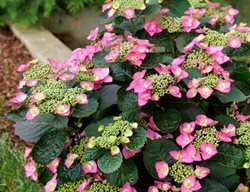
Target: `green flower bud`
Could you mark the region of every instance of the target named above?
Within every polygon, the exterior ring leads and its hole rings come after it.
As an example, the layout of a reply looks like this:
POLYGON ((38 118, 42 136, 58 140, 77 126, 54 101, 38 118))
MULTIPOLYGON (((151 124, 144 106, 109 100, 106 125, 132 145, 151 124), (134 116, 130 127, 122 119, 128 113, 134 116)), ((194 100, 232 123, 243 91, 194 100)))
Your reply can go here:
POLYGON ((183 182, 186 177, 194 175, 194 171, 192 167, 188 165, 183 164, 178 161, 170 167, 170 173, 169 171, 170 176, 172 176, 173 177, 175 182, 180 183, 180 184, 183 183, 183 182))
POLYGON ((182 30, 182 18, 180 17, 172 17, 164 15, 161 22, 161 27, 162 29, 166 29, 169 33, 174 33, 181 32, 182 30))

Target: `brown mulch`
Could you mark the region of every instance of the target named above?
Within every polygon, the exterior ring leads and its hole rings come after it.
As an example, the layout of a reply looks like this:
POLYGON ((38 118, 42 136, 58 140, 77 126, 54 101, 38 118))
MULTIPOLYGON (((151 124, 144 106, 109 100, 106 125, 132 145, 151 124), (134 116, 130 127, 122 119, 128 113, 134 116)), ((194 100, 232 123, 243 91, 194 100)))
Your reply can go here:
POLYGON ((16 88, 20 79, 21 79, 21 75, 16 71, 17 67, 21 64, 26 63, 32 59, 32 58, 28 51, 25 47, 22 42, 15 37, 8 27, 3 27, 5 28, 0 28, 0 133, 7 130, 10 134, 13 140, 18 140, 13 133, 13 123, 7 121, 5 118, 6 113, 15 107, 14 105, 8 102, 10 98, 14 96, 17 91, 16 88))

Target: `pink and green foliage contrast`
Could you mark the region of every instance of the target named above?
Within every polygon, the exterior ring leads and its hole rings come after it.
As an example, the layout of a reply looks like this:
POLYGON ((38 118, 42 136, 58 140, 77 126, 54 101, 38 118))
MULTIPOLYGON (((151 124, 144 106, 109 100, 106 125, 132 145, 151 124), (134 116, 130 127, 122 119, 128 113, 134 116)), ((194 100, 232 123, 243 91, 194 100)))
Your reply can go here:
POLYGON ((18 86, 19 93, 10 101, 21 106, 18 110, 8 113, 8 119, 16 121, 15 131, 22 139, 35 143, 32 148, 27 147, 25 151, 26 164, 25 169, 27 176, 42 183, 46 192, 87 192, 146 192, 174 191, 189 192, 195 191, 206 192, 248 191, 250 180, 250 109, 249 105, 250 85, 249 59, 250 55, 250 29, 244 23, 234 24, 234 18, 240 12, 222 1, 218 3, 205 0, 169 0, 165 1, 145 0, 113 0, 103 5, 100 21, 106 30, 93 29, 87 39, 93 42, 84 48, 74 50, 70 58, 61 63, 49 58, 49 64, 40 64, 35 60, 21 66, 17 69, 24 75, 18 86))

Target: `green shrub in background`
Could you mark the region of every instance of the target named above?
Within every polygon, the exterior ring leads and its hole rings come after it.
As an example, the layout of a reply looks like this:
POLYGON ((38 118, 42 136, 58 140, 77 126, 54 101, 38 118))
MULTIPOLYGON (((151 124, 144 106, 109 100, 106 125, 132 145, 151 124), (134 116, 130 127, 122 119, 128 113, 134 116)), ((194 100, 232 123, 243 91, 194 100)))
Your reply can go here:
POLYGON ((91 6, 97 6, 102 4, 104 0, 10 0, 0 0, 0 25, 4 25, 9 22, 13 23, 17 23, 22 26, 27 26, 31 24, 36 25, 41 25, 44 17, 49 17, 52 12, 56 12, 64 14, 76 15, 78 11, 82 8, 86 6, 90 7, 91 6))

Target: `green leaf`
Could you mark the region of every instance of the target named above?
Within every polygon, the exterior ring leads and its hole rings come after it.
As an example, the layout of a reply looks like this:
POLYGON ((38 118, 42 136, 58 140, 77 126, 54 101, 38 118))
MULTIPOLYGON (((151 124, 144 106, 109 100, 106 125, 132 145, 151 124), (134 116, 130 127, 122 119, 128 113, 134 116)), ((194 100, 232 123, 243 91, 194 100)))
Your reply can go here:
POLYGON ((136 165, 132 160, 127 160, 129 161, 123 161, 122 165, 121 166, 118 170, 114 172, 109 174, 105 174, 105 179, 106 177, 107 181, 113 185, 120 186, 120 187, 124 185, 127 181, 128 182, 133 185, 134 184, 137 182, 138 178, 138 171, 136 165))
POLYGON ((123 88, 121 88, 118 92, 118 107, 121 111, 125 112, 130 111, 135 111, 139 109, 138 102, 138 96, 132 91, 127 91, 123 88))
POLYGON ((237 88, 233 86, 232 85, 231 90, 229 93, 225 93, 217 92, 216 93, 217 98, 223 103, 227 103, 232 102, 234 101, 238 103, 239 102, 245 101, 247 98, 243 93, 242 91, 241 91, 237 88))
POLYGON ((119 169, 122 164, 123 160, 122 154, 120 153, 113 156, 112 156, 110 152, 106 151, 105 151, 103 155, 97 160, 97 163, 99 168, 102 172, 107 174, 110 173, 111 173, 119 169))
POLYGON ((64 160, 65 162, 64 158, 60 163, 58 167, 58 172, 57 170, 58 176, 58 180, 63 183, 72 182, 76 180, 81 178, 82 176, 82 165, 80 161, 78 160, 75 161, 69 169, 64 165, 64 160))
POLYGON ((43 164, 41 165, 46 165, 48 164, 61 154, 61 153, 63 149, 66 138, 66 132, 61 130, 60 131, 56 130, 48 133, 42 136, 39 140, 35 145, 32 151, 32 156, 36 163, 43 164))
POLYGON ((150 174, 151 175, 155 178, 158 179, 157 173, 155 169, 155 163, 159 161, 164 161, 168 163, 170 165, 171 165, 176 161, 171 157, 172 156, 168 153, 173 150, 178 150, 178 148, 175 143, 166 138, 162 138, 160 139, 149 141, 150 142, 146 145, 145 150, 143 153, 143 161, 146 168, 150 174))
POLYGON ((47 168, 38 168, 38 179, 41 184, 46 185, 47 182, 53 178, 54 174, 47 168))
POLYGON ((218 151, 218 153, 214 158, 216 161, 227 167, 240 167, 244 162, 245 158, 245 154, 243 149, 241 146, 230 143, 221 143, 217 149, 218 151))
POLYGON ((132 73, 133 71, 131 66, 130 66, 126 63, 117 63, 119 62, 115 63, 110 67, 111 71, 111 76, 112 76, 114 80, 121 81, 123 81, 130 80, 133 73, 132 73))
POLYGON ((189 75, 187 78, 183 79, 184 83, 187 85, 189 81, 193 79, 193 78, 197 78, 204 77, 204 76, 199 69, 195 68, 190 68, 186 69, 186 71, 189 75))
MULTIPOLYGON (((134 27, 134 31, 136 32, 141 29, 142 29, 143 26, 145 22, 145 19, 143 18, 135 17, 134 19, 133 17, 134 27)), ((130 20, 125 19, 121 24, 117 24, 115 25, 117 29, 118 28, 126 31, 132 32, 131 29, 131 25, 130 20)))
POLYGON ((144 69, 152 69, 159 65, 161 62, 162 64, 162 55, 158 53, 149 53, 143 61, 142 65, 140 67, 144 69))
POLYGON ((153 117, 155 125, 164 133, 170 133, 176 130, 178 127, 180 120, 180 114, 178 110, 174 109, 168 109, 165 111, 158 111, 154 113, 153 117))
POLYGON ((110 53, 110 49, 106 49, 106 50, 98 52, 95 53, 92 59, 92 61, 94 64, 95 65, 98 67, 109 67, 113 65, 114 64, 116 63, 107 63, 104 58, 104 57, 110 53))
POLYGON ((184 34, 180 34, 176 40, 176 46, 179 52, 181 53, 186 46, 194 39, 195 35, 196 34, 188 33, 182 33, 184 34))
POLYGON ((98 103, 97 101, 93 99, 89 99, 88 104, 81 105, 77 105, 76 109, 75 110, 72 114, 72 117, 81 118, 83 118, 88 117, 96 112, 98 108, 98 103))
POLYGON ((99 18, 99 20, 100 24, 104 24, 111 23, 113 20, 114 19, 117 17, 117 14, 116 14, 109 18, 107 14, 108 12, 108 10, 107 10, 101 14, 99 18))
POLYGON ((231 78, 238 81, 246 81, 250 79, 250 73, 248 68, 246 64, 239 64, 237 63, 235 67, 235 69, 231 75, 230 78, 231 78))
POLYGON ((210 179, 205 179, 201 181, 202 188, 197 192, 229 192, 226 187, 217 181, 210 179))
POLYGON ((146 133, 145 129, 141 128, 138 128, 134 130, 134 132, 133 136, 128 139, 130 139, 130 143, 127 146, 128 149, 131 150, 135 150, 139 149, 143 147, 146 141, 146 133))
POLYGON ((141 14, 139 15, 150 15, 155 13, 160 12, 161 8, 161 6, 157 4, 152 4, 154 5, 150 5, 145 8, 147 9, 145 9, 139 13, 141 14))
POLYGON ((197 115, 200 114, 205 114, 205 112, 201 109, 202 108, 196 105, 189 105, 189 106, 182 109, 180 113, 181 113, 181 118, 182 122, 188 122, 195 121, 197 115))
POLYGON ((230 117, 224 115, 220 115, 216 117, 215 120, 218 121, 219 121, 219 125, 222 126, 226 125, 227 127, 229 124, 233 124, 237 127, 239 127, 239 123, 234 119, 230 117))
POLYGON ((62 128, 66 127, 65 124, 61 124, 62 122, 60 121, 59 123, 58 120, 59 120, 57 116, 50 114, 43 114, 36 117, 36 118, 30 121, 19 121, 14 125, 15 129, 15 134, 17 135, 24 140, 28 142, 34 142, 38 141, 40 137, 44 134, 49 131, 57 130, 59 126, 61 128, 62 128))
POLYGON ((165 7, 163 8, 169 8, 170 10, 171 11, 167 14, 170 16, 176 17, 180 17, 184 15, 184 13, 190 6, 190 5, 187 0, 178 1, 176 0, 168 0, 168 1, 165 7))
POLYGON ((100 157, 104 151, 104 149, 96 147, 92 148, 88 148, 84 150, 82 158, 83 161, 89 161, 94 160, 100 157))
POLYGON ((51 123, 53 127, 58 128, 63 128, 67 127, 69 120, 69 118, 67 117, 65 117, 54 115, 54 119, 51 123))
POLYGON ((13 121, 24 121, 25 119, 25 117, 27 110, 30 108, 26 105, 24 105, 19 108, 20 109, 9 111, 11 112, 7 113, 7 119, 13 121))
POLYGON ((89 124, 85 129, 87 137, 93 137, 91 136, 97 137, 101 135, 101 132, 98 132, 98 127, 99 129, 100 125, 107 126, 115 121, 113 119, 112 117, 107 117, 94 123, 89 124))
POLYGON ((246 174, 249 179, 250 179, 250 168, 246 169, 246 174))

